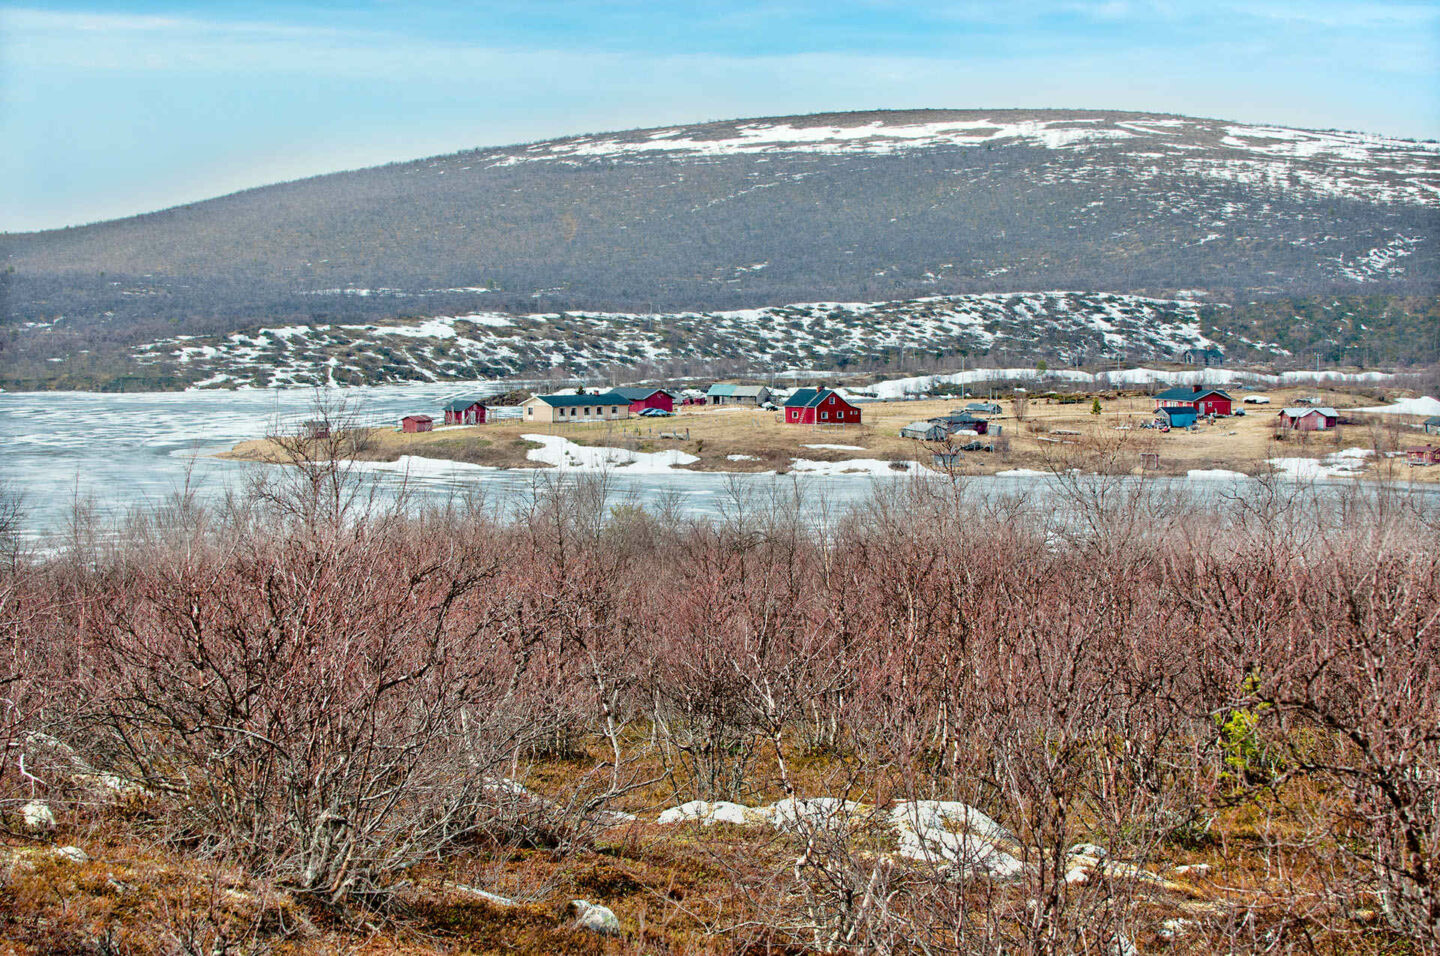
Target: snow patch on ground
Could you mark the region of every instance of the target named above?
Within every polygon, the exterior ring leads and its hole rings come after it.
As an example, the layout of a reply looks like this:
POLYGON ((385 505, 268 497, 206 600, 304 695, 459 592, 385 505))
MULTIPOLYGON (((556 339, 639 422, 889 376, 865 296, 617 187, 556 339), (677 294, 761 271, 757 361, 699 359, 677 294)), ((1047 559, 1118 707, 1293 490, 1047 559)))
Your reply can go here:
POLYGON ((858 446, 839 444, 811 443, 813 444, 803 444, 802 447, 814 449, 822 449, 851 451, 862 451, 866 449, 858 446))
POLYGON ((1361 408, 1356 411, 1371 413, 1414 415, 1427 417, 1440 415, 1440 401, 1430 395, 1417 398, 1400 399, 1391 405, 1361 408))
POLYGON ((866 458, 830 462, 801 459, 792 459, 790 468, 792 472, 824 476, 867 474, 879 476, 892 476, 923 473, 921 466, 915 462, 898 462, 894 464, 904 467, 892 467, 892 462, 866 458))
POLYGON ((1273 458, 1268 460, 1278 473, 1291 480, 1310 480, 1359 476, 1367 466, 1367 458, 1374 453, 1369 449, 1349 448, 1326 456, 1322 459, 1302 458, 1273 458))
POLYGON ((1239 480, 1246 479, 1250 476, 1240 472, 1224 469, 1192 469, 1187 472, 1187 478, 1195 480, 1239 480))
POLYGON ((544 463, 557 468, 594 471, 624 468, 627 473, 663 473, 672 471, 681 466, 696 463, 700 458, 676 449, 650 453, 617 448, 580 445, 560 436, 536 434, 523 434, 522 439, 542 445, 527 452, 527 459, 544 463))
POLYGON ((391 472, 418 479, 433 478, 444 478, 479 472, 496 471, 497 467, 464 462, 407 455, 402 455, 394 462, 355 461, 350 463, 352 470, 391 472))

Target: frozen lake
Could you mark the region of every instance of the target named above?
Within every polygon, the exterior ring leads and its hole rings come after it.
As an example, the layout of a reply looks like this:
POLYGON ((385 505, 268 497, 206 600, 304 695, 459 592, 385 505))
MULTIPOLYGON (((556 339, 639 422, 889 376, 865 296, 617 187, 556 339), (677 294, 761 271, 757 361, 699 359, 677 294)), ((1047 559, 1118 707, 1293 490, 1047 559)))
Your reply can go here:
MULTIPOLYGON (((103 519, 116 520, 133 510, 153 508, 190 483, 201 496, 218 497, 256 471, 278 467, 216 459, 212 456, 241 440, 260 437, 280 422, 292 427, 311 413, 317 396, 310 390, 113 394, 79 393, 0 393, 0 481, 22 497, 24 531, 35 536, 63 528, 77 501, 91 503, 103 519)), ((777 494, 792 495, 797 486, 836 512, 869 500, 876 486, 909 480, 902 475, 773 476, 684 472, 627 474, 622 466, 609 473, 614 499, 651 503, 667 495, 685 515, 718 515, 742 500, 754 506, 777 494)), ((481 494, 498 508, 526 500, 552 470, 486 470, 438 466, 419 473, 366 469, 380 483, 397 487, 403 482, 423 500, 438 501, 447 496, 481 494)), ((455 383, 348 388, 338 394, 363 421, 394 423, 404 413, 422 411, 436 416, 439 403, 453 396, 499 392, 497 385, 464 386, 455 383)), ((967 480, 977 493, 1055 496, 1060 490, 1050 477, 992 477, 967 480)), ((1235 492, 1236 481, 1176 481, 1186 496, 1199 497, 1235 492)), ((1439 490, 1432 486, 1416 492, 1435 502, 1439 490)))
MULTIPOLYGON (((41 534, 63 528, 77 501, 90 502, 104 519, 117 519, 134 509, 153 508, 190 483, 203 496, 218 497, 228 488, 238 489, 252 472, 278 467, 213 458, 242 440, 261 437, 279 423, 293 427, 313 412, 316 396, 312 390, 110 394, 84 393, 0 393, 0 480, 22 497, 27 533, 41 534)), ((875 483, 901 480, 863 476, 789 477, 704 473, 627 474, 622 466, 609 473, 616 500, 652 501, 669 492, 685 514, 719 514, 740 490, 748 498, 794 488, 796 482, 824 487, 827 500, 838 507, 868 498, 875 483)), ((500 506, 532 495, 537 480, 556 474, 552 469, 484 470, 439 464, 420 473, 364 468, 364 473, 385 484, 398 486, 402 481, 422 499, 436 501, 446 496, 479 492, 500 506)), ((437 416, 440 401, 459 395, 482 395, 502 390, 493 385, 459 386, 452 384, 360 387, 330 394, 342 398, 361 421, 393 423, 405 413, 423 412, 437 416)))

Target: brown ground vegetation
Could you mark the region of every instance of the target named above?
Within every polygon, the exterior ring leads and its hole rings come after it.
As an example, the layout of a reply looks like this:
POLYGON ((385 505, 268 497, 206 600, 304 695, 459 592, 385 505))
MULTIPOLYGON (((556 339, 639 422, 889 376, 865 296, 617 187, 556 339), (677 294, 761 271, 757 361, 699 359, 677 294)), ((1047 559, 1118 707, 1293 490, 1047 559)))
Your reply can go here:
POLYGON ((327 463, 304 463, 209 511, 183 500, 114 537, 72 532, 50 552, 20 555, 0 571, 0 812, 0 953, 813 953, 1072 952, 1423 953, 1440 947, 1440 559, 1433 506, 1378 489, 1296 496, 1266 483, 1249 499, 1183 507, 1139 484, 1071 482, 1059 502, 977 496, 965 483, 902 482, 851 514, 826 520, 751 500, 708 522, 604 503, 603 489, 562 482, 505 521, 479 509, 377 501, 327 463), (917 855, 890 824, 890 808, 925 799, 961 801, 999 824, 967 823, 917 855), (658 811, 693 799, 759 805, 821 798, 852 801, 710 826, 658 823, 658 811), (571 899, 613 909, 620 932, 606 936, 575 927, 571 899), (26 818, 35 799, 55 812, 54 829, 26 818))

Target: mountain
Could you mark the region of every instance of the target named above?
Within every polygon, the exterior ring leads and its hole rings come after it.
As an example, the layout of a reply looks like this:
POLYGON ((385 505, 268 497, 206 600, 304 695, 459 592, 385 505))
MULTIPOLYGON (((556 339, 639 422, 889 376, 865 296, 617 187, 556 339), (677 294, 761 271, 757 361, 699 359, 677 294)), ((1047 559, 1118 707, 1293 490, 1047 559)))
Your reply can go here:
POLYGON ((1440 262, 1440 144, 1152 114, 1085 111, 910 111, 754 119, 577 137, 469 152, 269 186, 148 215, 63 230, 6 236, 0 385, 57 384, 99 376, 103 385, 179 385, 224 373, 192 349, 256 349, 255 367, 304 339, 320 350, 301 353, 361 376, 441 377, 479 370, 532 371, 559 364, 578 370, 657 359, 723 358, 741 364, 866 362, 906 347, 938 353, 1046 355, 1074 361, 1116 355, 1163 357, 1200 340, 1264 357, 1318 353, 1329 360, 1430 361, 1440 355, 1434 321, 1440 262), (699 317, 838 302, 879 329, 875 335, 788 334, 773 321, 749 344, 710 334, 725 323, 699 317), (1194 326, 1185 336, 1111 333, 1101 295, 1162 303, 1160 312, 1194 326), (401 346, 418 338, 365 329, 417 328, 433 317, 481 317, 438 339, 459 353, 421 361, 401 346), (912 343, 902 332, 915 316, 938 311, 979 321, 942 322, 912 343))

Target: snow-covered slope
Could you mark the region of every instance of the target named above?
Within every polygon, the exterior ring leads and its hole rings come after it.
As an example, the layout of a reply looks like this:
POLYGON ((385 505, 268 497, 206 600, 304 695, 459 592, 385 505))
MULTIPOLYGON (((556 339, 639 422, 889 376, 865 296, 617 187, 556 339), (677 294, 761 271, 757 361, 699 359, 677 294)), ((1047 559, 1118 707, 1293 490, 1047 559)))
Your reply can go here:
POLYGON ((878 359, 906 351, 1030 356, 1044 353, 1067 361, 1112 358, 1173 358, 1185 349, 1215 344, 1202 332, 1197 301, 1099 293, 1044 292, 933 297, 885 303, 810 303, 745 310, 651 314, 575 312, 508 315, 485 313, 437 317, 405 324, 333 324, 273 327, 216 337, 174 337, 136 348, 135 358, 142 363, 175 362, 199 385, 212 387, 462 379, 536 373, 556 369, 585 373, 608 367, 665 366, 722 361, 758 370, 831 367, 878 359))
MULTIPOLYGON (((842 125, 816 117, 782 121, 752 121, 698 128, 665 128, 636 134, 583 136, 537 144, 494 158, 494 166, 551 160, 675 158, 800 153, 832 155, 891 155, 902 151, 951 147, 1033 146, 1056 150, 1082 150, 1122 144, 1130 154, 1176 162, 1181 172, 1204 177, 1370 201, 1440 205, 1440 143, 1406 140, 1354 132, 1306 130, 1174 117, 1074 116, 1052 119, 1017 119, 1011 110, 924 122, 872 120, 842 125)), ((1159 173, 1158 162, 1140 172, 1159 173)))

